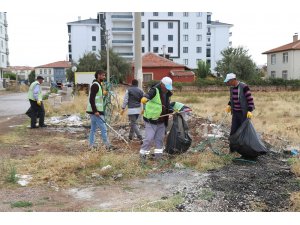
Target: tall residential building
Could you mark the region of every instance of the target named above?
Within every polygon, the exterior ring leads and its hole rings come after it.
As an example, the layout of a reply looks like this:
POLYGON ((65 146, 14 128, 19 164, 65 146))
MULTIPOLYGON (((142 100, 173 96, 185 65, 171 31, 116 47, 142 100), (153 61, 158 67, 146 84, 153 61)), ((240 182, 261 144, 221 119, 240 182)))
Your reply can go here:
MULTIPOLYGON (((215 67, 217 61, 221 59, 220 52, 231 45, 230 38, 231 34, 230 29, 233 25, 211 20, 212 13, 208 12, 142 12, 141 17, 142 53, 152 52, 166 57, 177 63, 185 65, 190 68, 197 68, 197 63, 200 59, 211 64, 212 71, 215 67)), ((131 61, 134 57, 134 13, 130 12, 103 12, 98 14, 99 25, 102 29, 100 33, 101 38, 100 43, 101 49, 106 49, 105 43, 108 38, 108 46, 123 57, 131 61), (108 35, 104 34, 106 30, 108 35)))
POLYGON ((8 27, 7 21, 6 12, 0 12, 0 88, 1 88, 3 84, 2 85, 3 74, 3 70, 9 66, 9 62, 8 58, 9 54, 8 42, 8 38, 7 25, 8 27))
POLYGON ((80 17, 78 17, 78 21, 72 22, 67 23, 68 27, 68 34, 69 38, 68 43, 68 49, 69 61, 79 62, 77 61, 85 54, 89 52, 93 52, 98 53, 100 46, 101 41, 100 40, 100 31, 99 20, 95 19, 89 19, 83 20, 82 21, 80 17))

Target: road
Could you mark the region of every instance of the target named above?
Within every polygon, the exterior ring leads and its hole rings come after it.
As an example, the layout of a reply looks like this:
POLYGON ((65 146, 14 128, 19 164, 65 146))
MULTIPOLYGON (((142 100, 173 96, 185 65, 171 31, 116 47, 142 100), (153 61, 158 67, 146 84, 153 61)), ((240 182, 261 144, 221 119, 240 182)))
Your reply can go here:
POLYGON ((27 93, 14 93, 10 94, 0 95, 0 115, 1 117, 6 116, 10 116, 24 114, 30 106, 30 104, 27 98, 27 93))

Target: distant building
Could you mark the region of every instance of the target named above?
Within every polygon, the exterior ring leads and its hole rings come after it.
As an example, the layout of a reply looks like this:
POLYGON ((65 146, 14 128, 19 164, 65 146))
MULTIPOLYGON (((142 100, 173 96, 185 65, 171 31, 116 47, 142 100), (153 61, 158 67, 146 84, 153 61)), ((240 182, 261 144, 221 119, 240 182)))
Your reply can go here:
POLYGON ((10 66, 5 69, 5 72, 10 72, 15 74, 18 75, 18 80, 28 80, 28 77, 30 73, 34 70, 34 67, 22 66, 10 66))
MULTIPOLYGON (((167 76, 171 78, 173 82, 191 82, 195 81, 195 73, 190 69, 184 65, 180 64, 177 63, 153 53, 146 53, 142 58, 142 65, 143 81, 145 82, 149 82, 153 80, 157 80, 158 81, 162 79, 163 77, 167 76)), ((133 70, 131 76, 128 77, 127 82, 127 83, 131 83, 132 79, 134 79, 134 63, 133 65, 133 70)))
MULTIPOLYGON (((165 56, 175 62, 186 66, 195 69, 199 60, 202 60, 210 64, 213 72, 217 61, 221 59, 220 52, 231 45, 230 38, 232 34, 229 30, 233 25, 210 20, 212 13, 208 12, 142 12, 141 15, 142 54, 150 52, 165 56)), ((96 37, 96 42, 100 43, 95 47, 96 51, 106 49, 106 36, 105 31, 107 31, 109 46, 117 53, 130 61, 134 59, 134 12, 100 12, 96 19, 86 20, 91 24, 84 26, 79 26, 80 21, 68 23, 70 39, 69 44, 69 51, 70 59, 76 62, 85 52, 91 51, 90 44, 86 44, 87 48, 83 46, 85 42, 79 43, 81 39, 86 39, 92 42, 92 35, 88 31, 91 29, 86 26, 95 26, 96 20, 98 23, 97 31, 101 38, 96 37)))
POLYGON ((35 75, 44 77, 46 83, 47 82, 65 82, 66 80, 66 70, 71 67, 71 63, 67 61, 59 61, 55 62, 39 66, 35 67, 35 75))
POLYGON ((267 51, 262 53, 267 55, 267 76, 271 78, 281 78, 290 80, 291 79, 300 79, 300 40, 298 40, 298 34, 296 33, 293 37, 293 42, 287 44, 267 51))
POLYGON ((8 28, 7 17, 6 12, 0 12, 0 88, 4 87, 3 86, 3 75, 4 69, 8 67, 9 65, 9 54, 8 41, 8 37, 7 26, 8 28))

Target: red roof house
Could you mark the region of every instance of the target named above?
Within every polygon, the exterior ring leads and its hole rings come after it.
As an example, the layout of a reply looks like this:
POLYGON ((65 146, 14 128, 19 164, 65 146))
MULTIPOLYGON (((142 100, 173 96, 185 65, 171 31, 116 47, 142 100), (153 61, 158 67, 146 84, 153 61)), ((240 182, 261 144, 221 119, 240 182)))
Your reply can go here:
MULTIPOLYGON (((142 58, 142 64, 143 80, 144 82, 148 82, 152 80, 161 80, 162 78, 166 76, 170 77, 173 81, 174 82, 192 82, 195 80, 195 76, 194 72, 184 65, 176 63, 166 58, 165 58, 153 53, 146 53, 142 58)), ((134 77, 134 62, 133 64, 133 70, 132 68, 133 73, 129 76, 128 77, 127 82, 130 83, 134 77)))

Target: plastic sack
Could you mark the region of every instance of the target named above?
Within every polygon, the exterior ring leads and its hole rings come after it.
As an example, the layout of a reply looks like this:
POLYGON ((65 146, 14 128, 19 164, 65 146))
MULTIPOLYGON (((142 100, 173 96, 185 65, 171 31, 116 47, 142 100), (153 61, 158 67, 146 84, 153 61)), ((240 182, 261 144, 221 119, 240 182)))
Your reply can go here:
MULTIPOLYGON (((32 117, 34 113, 31 107, 26 111, 26 113, 25 114, 29 117, 31 118, 32 117)), ((37 113, 37 118, 39 118, 39 113, 37 113)))
POLYGON ((258 135, 250 119, 246 119, 234 134, 229 137, 230 145, 230 149, 231 153, 236 151, 244 157, 253 158, 255 158, 268 152, 268 150, 258 135))
POLYGON ((192 141, 188 133, 188 127, 186 122, 180 114, 175 114, 173 117, 173 124, 169 133, 167 137, 167 141, 165 151, 169 154, 179 154, 183 153, 187 151, 191 145, 192 141))

